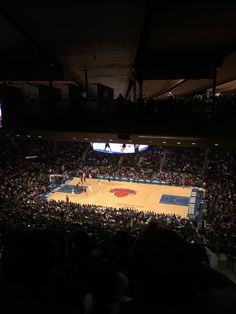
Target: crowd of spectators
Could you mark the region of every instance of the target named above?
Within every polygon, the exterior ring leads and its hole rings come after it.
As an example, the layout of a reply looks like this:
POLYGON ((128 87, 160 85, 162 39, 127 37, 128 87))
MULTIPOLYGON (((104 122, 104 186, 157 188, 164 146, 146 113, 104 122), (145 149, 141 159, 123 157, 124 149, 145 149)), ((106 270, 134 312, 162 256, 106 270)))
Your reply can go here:
POLYGON ((163 148, 161 147, 157 147, 151 146, 146 150, 138 153, 132 154, 128 154, 124 155, 124 160, 121 164, 127 167, 135 167, 158 169, 160 166, 160 162, 163 156, 163 148))
POLYGON ((173 171, 180 172, 197 174, 201 174, 203 170, 204 156, 204 150, 199 148, 173 148, 169 149, 166 149, 166 153, 165 162, 162 169, 165 171, 173 171))
POLYGON ((108 154, 97 152, 92 149, 90 146, 86 157, 86 163, 87 165, 98 166, 117 166, 118 161, 120 157, 118 154, 109 154, 109 150, 108 153, 108 154))
POLYGON ((235 160, 235 150, 212 149, 209 154, 208 164, 206 170, 206 185, 204 211, 204 216, 206 221, 210 222, 209 228, 214 239, 220 246, 230 252, 236 257, 235 225, 236 227, 236 195, 235 166, 234 168, 235 160))
POLYGON ((30 140, 22 141, 2 142, 1 162, 2 166, 0 170, 2 178, 6 178, 0 188, 4 198, 11 197, 11 193, 19 198, 25 195, 34 197, 47 191, 49 183, 49 174, 64 174, 68 176, 75 176, 82 177, 83 173, 88 177, 96 178, 98 175, 125 177, 136 179, 149 179, 165 181, 173 185, 183 185, 204 187, 211 187, 206 189, 206 195, 207 219, 212 220, 214 215, 218 212, 233 216, 235 211, 235 192, 234 169, 235 151, 214 149, 209 152, 208 161, 206 161, 205 153, 202 149, 164 148, 150 147, 146 152, 125 155, 122 165, 117 165, 121 155, 105 154, 101 154, 92 151, 88 144, 84 143, 69 142, 65 143, 56 143, 30 140), (207 162, 207 168, 203 164, 207 162), (10 192, 8 197, 7 189, 10 192))
MULTIPOLYGON (((11 141, 1 142, 0 161, 0 217, 1 275, 0 286, 1 290, 0 309, 1 313, 32 313, 156 313, 157 309, 170 313, 181 309, 182 313, 186 313, 193 304, 198 304, 192 311, 199 312, 203 303, 209 313, 221 313, 223 305, 216 303, 225 296, 216 294, 215 288, 233 289, 231 282, 209 268, 209 262, 202 244, 217 245, 232 252, 236 220, 236 199, 233 163, 235 151, 212 150, 209 154, 207 167, 204 172, 205 156, 201 150, 179 150, 181 157, 178 166, 178 149, 152 148, 144 153, 138 153, 139 158, 130 157, 134 164, 129 161, 120 167, 111 155, 96 158, 97 154, 88 150, 88 144, 80 143, 57 143, 29 140, 11 141), (200 224, 174 215, 164 215, 151 212, 142 212, 126 208, 118 210, 114 208, 90 205, 81 205, 68 202, 47 201, 40 196, 48 191, 50 184, 50 177, 53 173, 82 176, 84 174, 94 177, 100 174, 165 180, 174 185, 198 185, 205 188, 204 211, 204 223, 200 224)), ((233 299, 228 302, 232 306, 233 299)))

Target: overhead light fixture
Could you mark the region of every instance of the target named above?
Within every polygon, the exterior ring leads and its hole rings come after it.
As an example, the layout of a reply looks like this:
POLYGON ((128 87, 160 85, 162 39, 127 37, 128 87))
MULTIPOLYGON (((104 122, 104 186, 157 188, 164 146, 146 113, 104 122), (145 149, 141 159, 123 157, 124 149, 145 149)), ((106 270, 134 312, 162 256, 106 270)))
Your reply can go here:
POLYGON ((219 146, 219 144, 217 143, 213 144, 216 146, 219 146))
POLYGON ((167 144, 167 142, 165 141, 161 142, 164 144, 167 144))
POLYGON ((74 138, 73 136, 72 140, 76 140, 75 136, 74 138))
POLYGON ((196 145, 196 143, 194 142, 192 142, 192 145, 196 145))
POLYGON ((18 135, 17 133, 16 137, 20 137, 19 133, 18 135))
POLYGON ((28 138, 32 137, 30 136, 32 135, 27 135, 28 138))
POLYGON ((42 136, 40 135, 38 135, 38 138, 42 138, 42 136))
POLYGON ((177 142, 177 145, 181 145, 181 142, 177 142))
POLYGON ((87 136, 85 139, 84 137, 84 140, 88 140, 87 136))
POLYGON ((139 138, 150 139, 160 139, 160 136, 155 136, 149 135, 151 136, 147 135, 138 135, 139 138))

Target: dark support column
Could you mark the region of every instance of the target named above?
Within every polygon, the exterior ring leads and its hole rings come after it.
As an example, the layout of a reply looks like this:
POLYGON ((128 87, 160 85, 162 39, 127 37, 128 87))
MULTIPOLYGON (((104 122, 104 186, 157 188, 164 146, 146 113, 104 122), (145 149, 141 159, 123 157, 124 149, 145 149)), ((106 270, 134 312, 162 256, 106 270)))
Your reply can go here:
POLYGON ((204 170, 207 169, 209 160, 209 152, 210 152, 209 148, 207 148, 205 149, 204 160, 204 166, 203 164, 204 170))
POLYGON ((85 72, 85 86, 86 92, 87 102, 89 100, 88 89, 88 76, 86 68, 84 72, 85 72))
POLYGON ((135 104, 136 100, 136 80, 134 80, 133 85, 133 101, 135 104))
POLYGON ((52 80, 49 81, 49 85, 50 91, 49 89, 50 97, 50 105, 49 110, 52 111, 54 110, 54 104, 55 106, 54 101, 53 88, 53 84, 52 80))
POLYGON ((55 155, 57 154, 57 149, 58 143, 59 142, 55 141, 54 140, 52 152, 54 156, 55 155))
POLYGON ((214 112, 215 97, 216 91, 216 85, 217 71, 216 66, 214 66, 213 71, 213 81, 212 96, 213 108, 212 108, 214 112))
POLYGON ((143 97, 143 80, 139 80, 139 95, 140 101, 143 97))

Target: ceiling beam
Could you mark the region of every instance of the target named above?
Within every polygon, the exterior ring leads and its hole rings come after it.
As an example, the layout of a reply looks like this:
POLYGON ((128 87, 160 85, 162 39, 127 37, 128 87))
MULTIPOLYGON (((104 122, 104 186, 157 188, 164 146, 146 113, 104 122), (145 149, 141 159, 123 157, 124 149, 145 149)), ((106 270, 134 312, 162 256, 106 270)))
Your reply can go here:
POLYGON ((144 53, 149 37, 152 19, 154 12, 153 8, 154 6, 155 1, 153 0, 148 0, 144 2, 144 19, 142 28, 140 34, 139 38, 139 42, 135 53, 135 56, 132 68, 130 70, 129 78, 125 97, 128 98, 129 95, 131 91, 132 87, 134 83, 134 79, 135 80, 140 78, 135 76, 139 73, 136 69, 138 68, 142 60, 144 53))
POLYGON ((187 79, 184 79, 179 82, 171 86, 163 91, 159 92, 153 94, 152 97, 158 97, 164 94, 169 92, 173 89, 181 85, 187 81, 187 79))
POLYGON ((43 41, 39 36, 32 32, 30 25, 29 26, 15 9, 13 9, 8 3, 7 5, 5 1, 1 0, 0 3, 0 13, 19 33, 22 36, 38 50, 41 55, 43 60, 45 60, 45 64, 48 62, 49 69, 50 67, 63 68, 64 78, 67 77, 69 79, 79 83, 80 85, 84 85, 83 84, 79 77, 58 60, 43 41))

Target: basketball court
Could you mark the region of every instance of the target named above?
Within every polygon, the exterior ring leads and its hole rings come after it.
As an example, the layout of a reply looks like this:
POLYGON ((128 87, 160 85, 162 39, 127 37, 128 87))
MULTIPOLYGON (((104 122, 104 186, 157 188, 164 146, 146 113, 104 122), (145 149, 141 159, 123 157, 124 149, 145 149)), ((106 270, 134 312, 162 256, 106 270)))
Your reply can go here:
POLYGON ((156 213, 169 214, 175 214, 183 217, 187 217, 192 189, 191 187, 179 187, 163 185, 138 183, 118 181, 113 181, 93 179, 88 179, 82 185, 79 178, 74 178, 70 181, 68 181, 62 187, 58 188, 47 197, 47 200, 66 201, 67 194, 70 202, 85 204, 90 204, 110 207, 135 209, 141 211, 151 211, 156 213), (82 189, 85 188, 86 192, 82 189))

